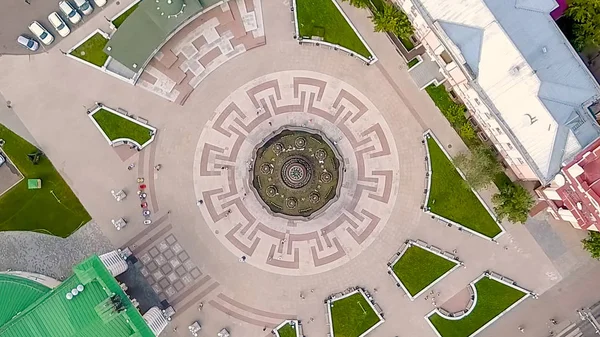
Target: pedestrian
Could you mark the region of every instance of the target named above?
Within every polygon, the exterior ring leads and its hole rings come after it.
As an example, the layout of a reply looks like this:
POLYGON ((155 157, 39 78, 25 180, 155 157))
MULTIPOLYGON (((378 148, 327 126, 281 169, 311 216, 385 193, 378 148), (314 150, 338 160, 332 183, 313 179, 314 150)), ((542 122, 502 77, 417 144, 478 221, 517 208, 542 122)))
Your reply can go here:
POLYGON ((156 164, 158 165, 154 166, 155 170, 158 171, 161 169, 162 165, 160 164, 156 164))
POLYGON ((12 108, 12 103, 10 100, 6 102, 7 109, 8 107, 9 109, 12 108))
POLYGON ((201 311, 203 307, 203 302, 200 302, 198 308, 199 311, 201 311))
POLYGON ((31 5, 30 0, 25 0, 25 3, 29 5, 31 5))
POLYGON ((265 326, 262 331, 266 331, 267 327, 265 326))
POLYGON ((272 126, 272 122, 268 122, 269 125, 272 126))

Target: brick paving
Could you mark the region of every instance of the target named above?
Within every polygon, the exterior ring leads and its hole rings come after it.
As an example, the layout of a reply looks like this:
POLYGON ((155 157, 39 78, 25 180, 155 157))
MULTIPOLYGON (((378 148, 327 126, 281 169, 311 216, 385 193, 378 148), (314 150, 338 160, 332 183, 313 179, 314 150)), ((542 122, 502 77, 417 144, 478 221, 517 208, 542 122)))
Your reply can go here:
POLYGON ((142 73, 137 85, 175 103, 183 104, 194 89, 208 76, 216 69, 231 59, 249 50, 265 44, 266 40, 263 27, 260 0, 238 0, 228 2, 211 9, 189 23, 172 37, 159 51, 142 73))

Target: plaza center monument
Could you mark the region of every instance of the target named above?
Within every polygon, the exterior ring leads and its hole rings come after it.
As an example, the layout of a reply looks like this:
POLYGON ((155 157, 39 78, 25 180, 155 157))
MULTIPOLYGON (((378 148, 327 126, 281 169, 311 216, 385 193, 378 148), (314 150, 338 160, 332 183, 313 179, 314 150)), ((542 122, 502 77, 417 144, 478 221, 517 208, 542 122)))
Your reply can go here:
POLYGON ((274 214, 289 218, 309 220, 324 211, 326 207, 337 199, 342 178, 341 158, 334 144, 329 141, 326 136, 317 131, 310 129, 290 126, 281 128, 255 148, 253 170, 251 177, 254 189, 262 203, 274 214))

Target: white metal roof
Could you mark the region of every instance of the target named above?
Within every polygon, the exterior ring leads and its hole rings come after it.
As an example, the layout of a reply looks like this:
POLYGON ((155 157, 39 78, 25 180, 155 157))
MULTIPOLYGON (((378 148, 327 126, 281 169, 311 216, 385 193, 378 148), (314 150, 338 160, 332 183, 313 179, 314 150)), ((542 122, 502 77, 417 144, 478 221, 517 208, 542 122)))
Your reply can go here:
POLYGON ((451 41, 450 50, 459 59, 464 59, 476 77, 476 81, 489 98, 499 115, 521 146, 521 151, 542 182, 547 182, 559 171, 561 162, 568 159, 600 135, 600 129, 593 117, 583 106, 600 97, 598 84, 572 50, 548 13, 558 5, 553 0, 412 0, 422 8, 451 41))

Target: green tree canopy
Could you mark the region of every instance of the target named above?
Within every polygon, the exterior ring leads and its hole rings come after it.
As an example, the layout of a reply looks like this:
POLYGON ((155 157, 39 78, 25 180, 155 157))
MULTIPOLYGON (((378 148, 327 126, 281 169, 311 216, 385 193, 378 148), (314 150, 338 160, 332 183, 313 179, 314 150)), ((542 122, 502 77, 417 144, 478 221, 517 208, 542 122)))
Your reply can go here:
POLYGON ((578 51, 582 51, 586 47, 596 47, 600 46, 600 0, 570 0, 565 14, 574 22, 573 31, 575 38, 573 42, 574 46, 578 51))
POLYGON ((471 154, 461 153, 454 159, 456 165, 465 175, 467 181, 474 189, 481 189, 490 185, 495 177, 502 169, 498 163, 490 149, 484 146, 477 146, 471 150, 471 154))
POLYGON ((583 248, 589 252, 593 258, 598 259, 600 259, 600 233, 595 231, 589 231, 588 233, 588 237, 582 240, 583 248))
POLYGON ((374 30, 377 32, 391 32, 399 37, 408 39, 414 32, 413 28, 408 18, 405 13, 392 4, 384 2, 382 11, 375 11, 371 18, 374 25, 374 30))
POLYGON ((365 8, 369 6, 370 4, 370 0, 343 0, 341 1, 347 2, 351 5, 358 8, 365 8))
POLYGON ((507 219, 514 223, 524 223, 527 219, 529 211, 534 204, 534 200, 530 193, 523 187, 517 184, 510 184, 501 189, 499 193, 493 196, 492 201, 495 205, 494 209, 499 219, 502 220, 507 219))

